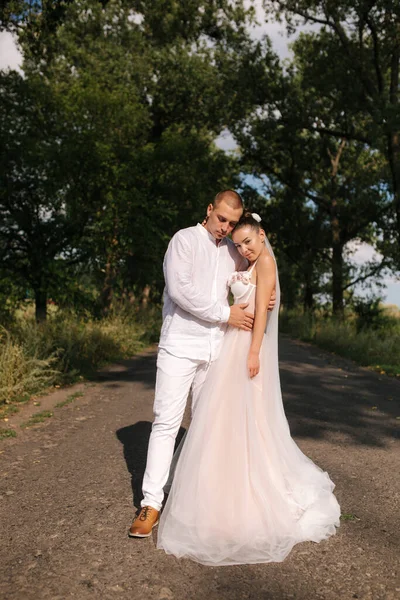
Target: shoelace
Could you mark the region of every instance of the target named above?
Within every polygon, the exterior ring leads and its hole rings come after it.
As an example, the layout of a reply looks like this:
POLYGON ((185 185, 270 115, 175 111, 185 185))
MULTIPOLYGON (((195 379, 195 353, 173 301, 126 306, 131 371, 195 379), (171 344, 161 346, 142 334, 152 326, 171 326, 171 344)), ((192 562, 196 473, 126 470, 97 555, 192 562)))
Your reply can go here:
POLYGON ((153 510, 152 507, 147 506, 142 509, 142 510, 139 517, 139 520, 144 521, 146 521, 148 517, 150 512, 153 510))

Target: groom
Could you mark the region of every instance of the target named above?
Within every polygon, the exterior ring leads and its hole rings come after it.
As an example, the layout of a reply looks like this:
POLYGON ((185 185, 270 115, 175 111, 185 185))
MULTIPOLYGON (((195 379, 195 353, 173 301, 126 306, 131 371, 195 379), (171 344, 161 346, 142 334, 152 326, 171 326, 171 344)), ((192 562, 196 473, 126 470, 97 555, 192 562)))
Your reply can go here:
MULTIPOLYGON (((164 496, 163 488, 167 482, 177 434, 181 424, 189 392, 192 391, 192 413, 195 409, 197 400, 211 363, 217 358, 220 346, 227 324, 250 331, 253 325, 253 315, 245 311, 248 303, 229 306, 227 280, 232 271, 247 269, 247 262, 239 254, 231 240, 227 238, 243 213, 243 202, 239 194, 232 190, 226 190, 217 194, 212 204, 208 205, 205 223, 178 231, 171 239, 164 260, 164 273, 165 281, 163 319, 157 361, 157 370, 154 409, 155 416, 149 443, 146 469, 143 481, 143 498, 140 512, 133 522, 129 531, 131 537, 149 537, 153 528, 157 523, 164 496)), ((276 303, 272 299, 270 309, 276 303)))

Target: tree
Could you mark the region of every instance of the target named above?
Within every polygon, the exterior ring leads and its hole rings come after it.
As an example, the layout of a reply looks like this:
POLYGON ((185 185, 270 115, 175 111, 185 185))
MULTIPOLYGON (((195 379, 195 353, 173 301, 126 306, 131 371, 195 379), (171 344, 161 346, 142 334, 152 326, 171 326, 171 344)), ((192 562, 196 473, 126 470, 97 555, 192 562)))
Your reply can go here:
POLYGON ((0 74, 0 137, 1 141, 0 168, 0 254, 1 270, 23 286, 28 286, 33 290, 36 304, 36 317, 38 321, 46 319, 46 304, 49 293, 55 290, 62 280, 65 267, 77 260, 77 241, 87 215, 80 208, 80 204, 65 175, 62 139, 65 134, 64 122, 50 89, 43 81, 37 78, 23 78, 15 73, 0 74))
MULTIPOLYGON (((312 78, 305 65, 304 40, 295 45, 295 61, 281 77, 271 98, 269 89, 267 99, 251 117, 240 123, 234 132, 242 149, 244 165, 256 176, 269 178, 271 195, 279 198, 281 225, 277 225, 285 248, 292 249, 292 255, 304 257, 302 280, 306 282, 306 305, 311 306, 313 293, 311 283, 315 278, 313 265, 318 255, 326 265, 329 256, 333 310, 336 315, 342 315, 344 290, 351 286, 349 268, 344 259, 344 249, 351 240, 356 239, 375 243, 383 227, 383 221, 390 207, 385 181, 385 165, 382 155, 360 142, 326 136, 314 127, 306 127, 310 122, 322 122, 335 129, 341 120, 342 109, 319 92, 320 78, 312 78), (306 232, 303 238, 296 229, 306 232), (289 202, 287 209, 282 206, 289 202)), ((369 273, 376 274, 377 269, 375 264, 369 273)))
MULTIPOLYGON (((217 189, 233 184, 237 173, 236 163, 216 149, 213 141, 222 129, 251 109, 252 94, 240 93, 260 71, 258 45, 250 40, 243 26, 248 14, 241 2, 221 1, 215 4, 200 2, 163 4, 142 2, 82 0, 75 2, 22 3, 16 17, 9 10, 9 25, 18 28, 24 55, 25 84, 19 83, 27 136, 14 144, 12 133, 4 119, 3 130, 18 165, 19 197, 13 188, 9 193, 8 205, 19 203, 27 194, 28 180, 20 174, 28 163, 32 179, 38 182, 35 206, 45 206, 41 213, 40 226, 49 228, 67 214, 72 228, 68 236, 58 236, 58 245, 49 253, 48 270, 66 266, 66 256, 77 261, 85 260, 99 288, 99 300, 105 313, 110 309, 115 294, 126 294, 129 288, 139 295, 149 284, 158 292, 160 287, 162 257, 169 238, 176 229, 193 223, 193 217, 201 214, 217 189), (29 153, 23 147, 35 144, 47 149, 49 155, 29 153), (43 126, 38 129, 35 109, 29 110, 30 104, 41 114, 43 126), (49 108, 42 106, 48 95, 49 108)), ((31 263, 32 246, 26 246, 25 260, 31 263)), ((9 104, 19 101, 9 88, 9 104)), ((14 226, 10 219, 5 227, 8 236, 14 226)), ((21 118, 18 106, 14 106, 15 120, 21 118)), ((8 167, 6 157, 2 169, 6 177, 8 167)), ((43 301, 37 293, 37 301, 43 308, 43 301)), ((37 289, 47 287, 41 282, 37 289)))
POLYGON ((292 0, 286 1, 266 0, 264 4, 268 12, 272 12, 279 18, 285 17, 289 32, 293 32, 300 23, 320 25, 319 33, 303 35, 296 45, 302 47, 304 77, 314 83, 319 80, 317 87, 310 85, 308 119, 303 120, 304 127, 334 139, 352 141, 367 145, 372 151, 382 152, 387 164, 386 182, 393 199, 392 203, 397 243, 397 249, 391 249, 399 265, 398 250, 400 243, 400 109, 399 104, 400 82, 399 78, 400 56, 400 6, 397 0, 361 0, 355 3, 344 1, 327 2, 320 0, 292 0), (336 115, 335 123, 318 118, 318 104, 322 101, 331 105, 336 115))

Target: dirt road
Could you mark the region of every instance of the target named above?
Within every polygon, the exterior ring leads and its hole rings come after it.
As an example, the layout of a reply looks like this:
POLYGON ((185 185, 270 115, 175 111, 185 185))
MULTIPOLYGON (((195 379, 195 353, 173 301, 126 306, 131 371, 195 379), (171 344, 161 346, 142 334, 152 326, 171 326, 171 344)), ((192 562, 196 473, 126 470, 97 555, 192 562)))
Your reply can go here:
POLYGON ((400 583, 398 579, 398 498, 399 446, 394 437, 399 415, 400 382, 360 368, 310 346, 283 338, 280 345, 281 375, 286 410, 293 436, 304 452, 329 473, 336 485, 336 493, 345 517, 336 536, 320 544, 307 543, 296 546, 288 558, 280 564, 208 568, 186 560, 179 561, 155 549, 154 539, 134 540, 127 538, 127 532, 134 512, 132 490, 138 504, 151 423, 155 364, 155 353, 149 353, 103 372, 96 386, 86 387, 83 396, 54 411, 54 416, 44 423, 17 433, 17 438, 5 440, 0 445, 1 491, 0 597, 9 600, 113 599, 184 600, 301 600, 394 599, 400 597, 400 583))

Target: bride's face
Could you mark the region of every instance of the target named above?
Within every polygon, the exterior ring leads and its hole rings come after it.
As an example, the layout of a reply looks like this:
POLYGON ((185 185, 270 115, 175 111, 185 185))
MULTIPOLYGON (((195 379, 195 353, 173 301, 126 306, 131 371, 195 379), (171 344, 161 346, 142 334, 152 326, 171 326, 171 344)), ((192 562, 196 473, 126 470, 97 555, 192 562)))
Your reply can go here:
POLYGON ((247 225, 233 232, 232 239, 236 247, 241 255, 251 262, 254 262, 260 255, 264 248, 265 232, 261 229, 257 230, 250 226, 247 225))

